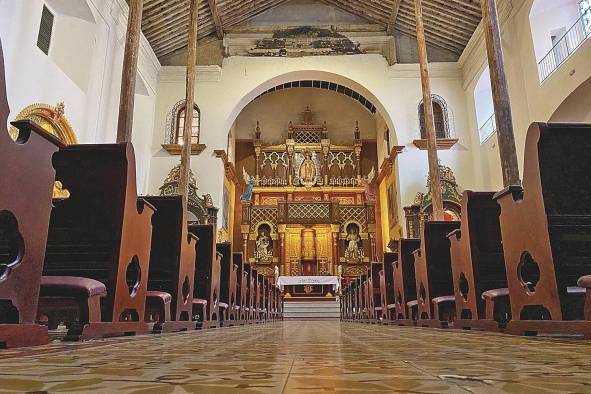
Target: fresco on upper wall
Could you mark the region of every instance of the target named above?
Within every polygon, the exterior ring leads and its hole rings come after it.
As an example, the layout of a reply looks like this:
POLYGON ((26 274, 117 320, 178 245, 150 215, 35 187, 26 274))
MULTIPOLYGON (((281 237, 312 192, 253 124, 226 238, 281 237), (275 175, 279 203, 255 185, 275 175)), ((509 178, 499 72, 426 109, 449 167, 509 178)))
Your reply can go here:
POLYGON ((336 55, 353 55, 366 53, 360 47, 359 43, 354 42, 345 36, 329 29, 325 29, 306 26, 277 31, 269 38, 264 38, 258 41, 255 46, 248 51, 248 56, 285 57, 319 56, 336 55))

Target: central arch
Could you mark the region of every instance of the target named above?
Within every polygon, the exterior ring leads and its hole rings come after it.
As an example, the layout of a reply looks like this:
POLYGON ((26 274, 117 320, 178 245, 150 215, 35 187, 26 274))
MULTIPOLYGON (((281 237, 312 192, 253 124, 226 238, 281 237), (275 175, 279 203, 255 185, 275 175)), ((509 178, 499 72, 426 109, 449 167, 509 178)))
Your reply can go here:
POLYGON ((375 107, 377 113, 383 118, 393 137, 391 144, 397 144, 396 130, 393 122, 388 112, 378 97, 375 96, 369 89, 357 82, 349 78, 339 74, 324 71, 312 70, 300 70, 285 73, 271 78, 260 84, 242 97, 234 107, 229 116, 226 123, 225 130, 230 130, 239 115, 248 104, 265 92, 279 85, 302 80, 325 81, 341 85, 359 93, 368 99, 375 107))

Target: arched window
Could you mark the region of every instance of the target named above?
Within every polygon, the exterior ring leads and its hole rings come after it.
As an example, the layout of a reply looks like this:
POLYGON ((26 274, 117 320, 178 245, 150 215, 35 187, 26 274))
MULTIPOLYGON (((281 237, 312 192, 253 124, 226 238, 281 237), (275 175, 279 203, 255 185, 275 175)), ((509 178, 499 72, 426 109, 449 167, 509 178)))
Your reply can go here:
MULTIPOLYGON (((450 138, 449 122, 447 105, 444 99, 437 95, 432 95, 432 100, 434 120, 436 136, 439 139, 450 138)), ((427 139, 425 124, 424 102, 422 100, 418 107, 419 114, 421 139, 427 139)))
MULTIPOLYGON (((173 143, 178 144, 183 144, 184 132, 184 126, 186 114, 186 105, 184 105, 178 109, 176 116, 174 140, 173 143)), ((191 144, 199 144, 200 128, 200 111, 196 104, 194 105, 193 116, 192 130, 191 137, 191 144)))

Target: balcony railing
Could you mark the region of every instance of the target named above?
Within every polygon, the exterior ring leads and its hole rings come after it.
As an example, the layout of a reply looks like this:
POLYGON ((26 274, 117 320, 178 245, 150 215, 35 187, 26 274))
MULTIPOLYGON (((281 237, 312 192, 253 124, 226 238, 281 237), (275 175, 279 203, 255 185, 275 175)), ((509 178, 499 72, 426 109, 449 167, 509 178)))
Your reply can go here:
POLYGON ((591 26, 589 22, 591 18, 591 8, 581 15, 577 21, 555 44, 545 57, 538 63, 540 78, 542 82, 548 78, 557 68, 569 58, 585 40, 591 36, 591 26))
POLYGON ((497 131, 495 115, 494 112, 489 119, 479 128, 480 143, 482 144, 486 141, 497 131))

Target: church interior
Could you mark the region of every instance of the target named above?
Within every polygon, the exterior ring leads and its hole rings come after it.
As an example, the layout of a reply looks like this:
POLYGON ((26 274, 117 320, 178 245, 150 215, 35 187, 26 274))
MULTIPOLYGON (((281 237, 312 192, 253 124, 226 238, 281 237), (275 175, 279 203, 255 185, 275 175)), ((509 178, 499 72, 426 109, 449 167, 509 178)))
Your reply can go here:
POLYGON ((0 0, 0 392, 247 393, 445 393, 591 393, 591 99, 591 0, 0 0))

